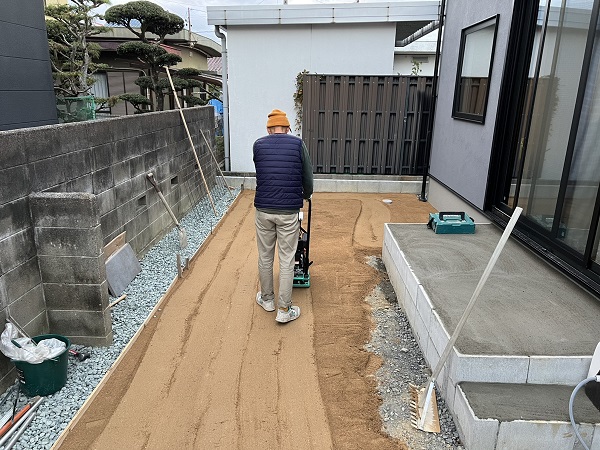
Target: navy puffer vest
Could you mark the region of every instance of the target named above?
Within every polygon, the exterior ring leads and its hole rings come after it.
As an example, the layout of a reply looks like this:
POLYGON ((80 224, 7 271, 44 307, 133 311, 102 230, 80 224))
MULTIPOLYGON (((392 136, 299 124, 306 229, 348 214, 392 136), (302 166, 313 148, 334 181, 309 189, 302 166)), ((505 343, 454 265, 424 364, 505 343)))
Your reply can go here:
POLYGON ((303 204, 302 165, 302 155, 303 151, 302 140, 295 136, 287 134, 271 134, 258 139, 254 144, 253 151, 256 174, 256 190, 254 204, 256 208, 263 209, 296 210, 302 208, 303 204))

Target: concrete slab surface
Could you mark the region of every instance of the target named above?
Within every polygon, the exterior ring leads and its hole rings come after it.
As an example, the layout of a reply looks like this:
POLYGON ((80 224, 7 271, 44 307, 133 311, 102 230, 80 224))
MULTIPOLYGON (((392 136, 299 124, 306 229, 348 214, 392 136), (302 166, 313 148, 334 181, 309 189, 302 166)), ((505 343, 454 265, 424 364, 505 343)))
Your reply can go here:
MULTIPOLYGON (((465 355, 548 356, 591 357, 600 339, 600 301, 511 237, 507 243, 487 281, 469 318, 456 343, 456 350, 465 355)), ((448 333, 453 333, 501 236, 501 230, 493 224, 477 224, 475 235, 447 235, 435 234, 423 224, 389 224, 390 231, 418 281, 422 285, 448 333)))
MULTIPOLYGON (((480 383, 465 382, 459 385, 465 394, 474 413, 480 419, 495 419, 502 422, 516 420, 539 421, 556 421, 569 422, 568 405, 574 386, 530 384, 480 383)), ((574 418, 577 423, 600 423, 600 411, 594 407, 585 394, 582 388, 575 397, 573 408, 574 418)))

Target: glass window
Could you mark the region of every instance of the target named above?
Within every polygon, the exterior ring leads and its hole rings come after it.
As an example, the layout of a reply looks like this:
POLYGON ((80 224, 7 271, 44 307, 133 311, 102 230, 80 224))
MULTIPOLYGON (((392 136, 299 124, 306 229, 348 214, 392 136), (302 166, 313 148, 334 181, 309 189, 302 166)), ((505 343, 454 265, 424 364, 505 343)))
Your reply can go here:
POLYGON ((498 16, 491 18, 467 28, 463 29, 462 33, 453 109, 453 117, 477 122, 484 123, 489 89, 489 81, 491 74, 498 16))
MULTIPOLYGON (((526 147, 518 205, 524 208, 525 215, 549 232, 553 229, 565 161, 576 103, 583 63, 589 24, 591 16, 591 0, 588 9, 573 8, 563 0, 551 0, 549 18, 543 46, 529 132, 526 147)), ((576 156, 570 185, 563 203, 564 213, 558 226, 558 237, 578 251, 582 251, 585 246, 587 234, 585 223, 590 218, 591 211, 587 197, 589 193, 589 175, 580 169, 590 165, 589 159, 582 165, 576 161, 581 156, 576 156)), ((587 132, 587 136, 580 136, 577 155, 589 154, 585 140, 596 142, 593 135, 587 132)), ((583 117, 582 125, 588 121, 589 117, 583 117)))

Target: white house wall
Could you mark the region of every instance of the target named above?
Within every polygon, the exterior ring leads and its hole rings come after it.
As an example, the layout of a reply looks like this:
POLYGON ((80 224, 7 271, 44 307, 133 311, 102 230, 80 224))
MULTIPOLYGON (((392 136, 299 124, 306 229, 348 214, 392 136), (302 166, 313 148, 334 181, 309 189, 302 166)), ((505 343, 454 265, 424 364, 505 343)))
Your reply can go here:
POLYGON ((494 0, 482 0, 475 2, 468 0, 454 0, 447 3, 447 13, 444 31, 438 97, 433 134, 430 171, 431 175, 474 205, 483 209, 484 200, 487 186, 490 158, 501 80, 504 68, 506 51, 514 1, 499 2, 494 0), (462 29, 491 17, 499 13, 496 43, 485 122, 481 124, 451 118, 462 29))
POLYGON ((252 156, 252 143, 265 133, 267 114, 274 108, 286 111, 293 127, 296 117, 293 98, 297 73, 306 70, 313 73, 329 74, 384 75, 393 74, 395 23, 370 24, 296 25, 272 26, 228 26, 227 33, 230 110, 230 146, 231 170, 235 172, 255 172, 252 156))

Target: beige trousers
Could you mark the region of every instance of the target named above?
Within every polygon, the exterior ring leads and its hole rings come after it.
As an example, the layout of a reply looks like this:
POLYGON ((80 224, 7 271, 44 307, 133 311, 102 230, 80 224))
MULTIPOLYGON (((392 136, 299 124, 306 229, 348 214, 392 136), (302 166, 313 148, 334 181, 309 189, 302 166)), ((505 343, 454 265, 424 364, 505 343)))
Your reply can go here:
POLYGON ((298 243, 300 223, 298 219, 298 214, 270 214, 256 210, 255 220, 258 251, 258 266, 262 300, 269 301, 274 299, 273 265, 274 261, 275 247, 277 243, 279 262, 279 285, 278 308, 288 308, 292 303, 292 296, 294 269, 294 261, 298 243))

